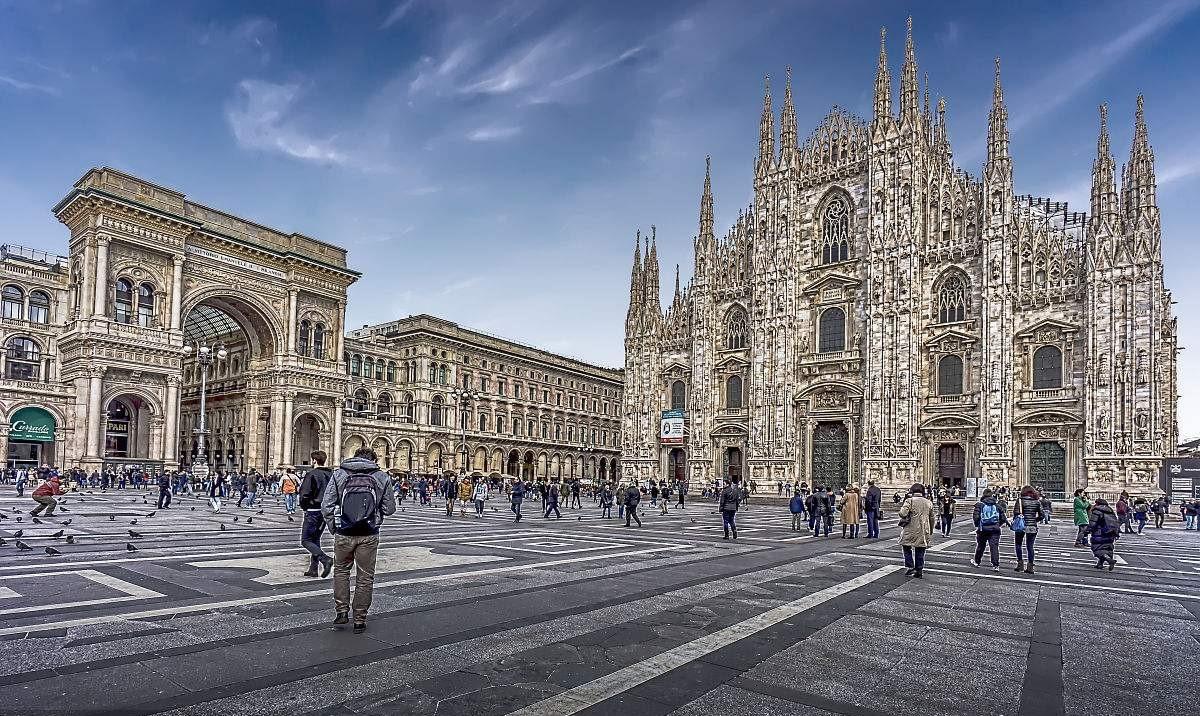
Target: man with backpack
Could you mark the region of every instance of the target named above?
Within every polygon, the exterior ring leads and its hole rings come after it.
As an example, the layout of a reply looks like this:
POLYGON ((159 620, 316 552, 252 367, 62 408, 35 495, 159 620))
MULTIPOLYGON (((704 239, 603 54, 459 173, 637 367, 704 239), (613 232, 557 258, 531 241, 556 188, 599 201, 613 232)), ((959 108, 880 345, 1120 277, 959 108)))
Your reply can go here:
POLYGON ((973 521, 976 528, 976 549, 971 564, 976 567, 980 566, 985 547, 990 548, 991 563, 994 571, 999 571, 999 542, 1003 526, 1009 523, 1003 506, 998 503, 994 493, 989 489, 984 491, 982 498, 974 507, 973 516, 973 521))
POLYGON ((726 480, 726 485, 722 490, 719 497, 719 510, 721 514, 724 534, 723 539, 728 540, 731 532, 733 540, 737 539, 735 516, 745 494, 739 485, 737 476, 732 476, 726 480))
POLYGON ((316 577, 318 565, 323 567, 321 578, 327 578, 332 570, 335 561, 321 549, 321 537, 327 525, 321 507, 331 472, 325 465, 327 458, 326 452, 317 450, 311 453, 310 457, 313 467, 305 473, 299 492, 299 506, 304 513, 301 546, 311 554, 309 569, 303 575, 307 577, 316 577))
POLYGON ((361 447, 334 472, 327 486, 321 502, 322 513, 334 533, 334 598, 336 609, 335 625, 345 625, 353 608, 353 633, 362 633, 366 628, 366 616, 371 603, 380 527, 385 516, 393 514, 396 508, 394 494, 390 487, 390 478, 378 467, 376 453, 368 447, 361 447), (355 585, 352 604, 349 578, 352 564, 355 569, 355 585))

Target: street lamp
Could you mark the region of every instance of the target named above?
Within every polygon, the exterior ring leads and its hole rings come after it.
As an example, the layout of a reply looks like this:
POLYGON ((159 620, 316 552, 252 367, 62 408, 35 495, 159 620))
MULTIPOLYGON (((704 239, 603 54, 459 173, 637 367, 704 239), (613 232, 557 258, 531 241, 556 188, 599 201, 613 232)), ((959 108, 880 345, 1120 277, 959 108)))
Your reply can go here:
POLYGON ((466 429, 467 417, 466 413, 472 402, 483 398, 483 393, 470 389, 461 389, 455 388, 450 392, 456 404, 460 420, 463 459, 460 465, 460 473, 465 476, 467 472, 468 451, 466 441, 466 429))
POLYGON ((202 480, 206 479, 209 471, 206 441, 207 432, 206 417, 206 400, 207 378, 209 369, 215 360, 223 360, 229 355, 223 344, 211 346, 204 343, 184 344, 183 349, 185 355, 191 355, 195 352, 196 362, 200 366, 201 383, 200 394, 199 427, 193 431, 197 437, 197 453, 202 462, 198 467, 193 463, 192 471, 194 476, 202 480))

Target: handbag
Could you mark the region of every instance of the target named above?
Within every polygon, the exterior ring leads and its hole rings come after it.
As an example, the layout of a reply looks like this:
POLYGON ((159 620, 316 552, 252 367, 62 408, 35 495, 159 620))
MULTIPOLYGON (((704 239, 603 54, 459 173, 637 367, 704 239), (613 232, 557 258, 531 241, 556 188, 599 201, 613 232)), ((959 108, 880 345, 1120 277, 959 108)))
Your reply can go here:
POLYGON ((1023 514, 1017 514, 1011 521, 1010 526, 1013 532, 1024 532, 1026 528, 1025 518, 1023 514))

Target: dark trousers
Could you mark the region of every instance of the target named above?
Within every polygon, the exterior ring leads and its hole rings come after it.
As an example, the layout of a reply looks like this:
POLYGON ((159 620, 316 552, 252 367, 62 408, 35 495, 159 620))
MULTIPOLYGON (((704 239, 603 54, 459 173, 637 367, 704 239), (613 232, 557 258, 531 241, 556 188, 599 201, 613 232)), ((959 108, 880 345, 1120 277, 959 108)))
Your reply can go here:
POLYGON ((1135 514, 1134 518, 1137 523, 1137 533, 1141 534, 1145 527, 1147 520, 1147 516, 1144 514, 1135 514))
POLYGON ((817 515, 813 525, 815 526, 814 536, 819 537, 821 536, 822 527, 824 530, 824 535, 829 537, 832 521, 832 516, 828 515, 817 515))
POLYGON ((721 513, 724 533, 725 537, 729 537, 731 532, 733 537, 736 539, 736 523, 735 521, 736 511, 723 511, 721 513))
POLYGON ((985 547, 990 549, 991 563, 993 567, 999 566, 999 550, 1000 530, 985 532, 976 531, 976 549, 974 559, 975 562, 981 562, 985 547))
POLYGON ((910 569, 914 569, 919 570, 923 568, 925 559, 926 547, 918 547, 902 546, 904 558, 905 566, 910 569))
POLYGON ((319 563, 326 561, 330 557, 321 549, 321 537, 326 525, 325 519, 320 511, 305 511, 302 532, 301 546, 311 554, 310 563, 310 571, 315 571, 319 563))
POLYGON ((952 523, 954 518, 952 515, 943 515, 940 516, 941 522, 941 530, 943 535, 946 536, 950 535, 952 523))
POLYGON ((1018 562, 1024 561, 1022 553, 1022 542, 1024 542, 1028 565, 1032 566, 1034 562, 1034 544, 1037 534, 1022 531, 1014 533, 1015 539, 1015 554, 1018 562))
POLYGON ((630 526, 630 521, 631 519, 636 522, 639 527, 643 526, 636 512, 636 506, 626 506, 624 511, 626 520, 625 522, 625 526, 630 526))
POLYGON ((878 511, 870 510, 865 512, 867 524, 867 538, 879 538, 878 511))
POLYGON ((1154 516, 1155 528, 1162 528, 1164 523, 1165 515, 1157 512, 1154 516))
POLYGON ((157 504, 157 508, 160 509, 169 508, 171 501, 171 493, 169 488, 161 487, 159 489, 159 495, 157 504))
POLYGON ((515 517, 515 521, 519 521, 521 517, 521 509, 522 499, 513 499, 510 509, 514 513, 515 517))
POLYGON ((1075 546, 1088 546, 1088 541, 1086 533, 1087 527, 1087 523, 1082 525, 1077 525, 1077 536, 1075 546))
POLYGON ((544 515, 544 517, 549 518, 551 511, 555 512, 556 518, 561 518, 561 514, 559 510, 557 502, 552 502, 547 505, 544 515))

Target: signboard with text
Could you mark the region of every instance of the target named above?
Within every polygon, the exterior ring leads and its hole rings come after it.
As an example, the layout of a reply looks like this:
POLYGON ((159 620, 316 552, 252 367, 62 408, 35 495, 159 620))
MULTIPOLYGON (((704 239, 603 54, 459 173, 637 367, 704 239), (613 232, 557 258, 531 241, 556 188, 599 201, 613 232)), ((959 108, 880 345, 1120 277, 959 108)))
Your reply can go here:
POLYGON ((41 408, 31 406, 20 409, 11 418, 9 434, 9 440, 25 440, 37 442, 50 442, 54 440, 56 422, 53 416, 47 411, 41 408))
POLYGON ((1183 458, 1169 457, 1164 459, 1160 472, 1160 488, 1174 498, 1194 498, 1200 495, 1200 458, 1183 458))
POLYGON ((675 409, 663 411, 661 420, 660 443, 665 446, 682 446, 685 442, 685 422, 684 411, 675 409))

